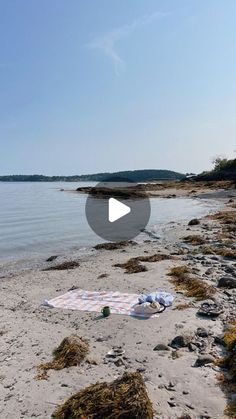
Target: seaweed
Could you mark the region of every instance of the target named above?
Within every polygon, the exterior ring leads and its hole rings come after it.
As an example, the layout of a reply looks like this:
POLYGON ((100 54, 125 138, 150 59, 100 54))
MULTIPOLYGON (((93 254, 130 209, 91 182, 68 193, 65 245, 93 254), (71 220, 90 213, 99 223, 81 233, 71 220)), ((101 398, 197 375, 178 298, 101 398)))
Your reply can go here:
POLYGON ((225 331, 223 340, 226 346, 226 354, 222 358, 218 360, 217 364, 225 369, 222 374, 218 377, 222 390, 225 392, 228 399, 228 402, 225 413, 230 417, 236 417, 236 401, 235 397, 236 391, 236 321, 229 324, 225 331))
POLYGON ((80 266, 79 262, 75 261, 66 261, 59 264, 43 269, 43 271, 59 270, 63 270, 74 269, 80 266))
POLYGON ((170 281, 176 286, 177 290, 183 290, 186 296, 194 298, 199 301, 207 299, 212 297, 216 292, 216 288, 211 285, 209 285, 201 279, 195 278, 190 275, 191 272, 188 267, 184 266, 178 266, 180 267, 175 267, 170 270, 169 275, 173 277, 170 281))
POLYGON ((148 270, 146 266, 143 265, 139 262, 160 262, 160 261, 172 259, 173 258, 169 255, 159 253, 155 254, 146 256, 140 256, 129 259, 127 262, 122 263, 118 263, 113 266, 123 268, 125 269, 125 273, 130 273, 128 274, 134 273, 143 272, 148 270))
POLYGON ((55 419, 84 419, 88 418, 93 419, 129 419, 131 418, 154 419, 154 412, 152 404, 148 396, 144 381, 140 373, 138 372, 134 372, 132 373, 125 373, 122 377, 117 379, 111 383, 104 382, 95 384, 85 388, 69 398, 63 405, 58 407, 51 417, 55 419))
POLYGON ((236 250, 225 247, 208 246, 204 246, 200 248, 200 251, 204 254, 208 254, 221 256, 225 258, 234 259, 236 259, 236 250))
POLYGON ((183 241, 194 246, 201 245, 205 244, 206 243, 206 239, 205 239, 199 235, 189 235, 185 237, 184 236, 183 241))
POLYGON ((83 339, 76 335, 71 335, 71 336, 64 338, 60 345, 54 349, 53 354, 53 361, 45 363, 40 364, 38 367, 39 375, 35 378, 40 379, 47 379, 47 371, 51 369, 60 370, 68 367, 80 365, 85 358, 89 351, 89 346, 88 341, 83 339))
POLYGON ((103 249, 106 250, 114 250, 121 249, 128 246, 133 246, 137 243, 129 239, 129 241, 113 242, 101 243, 94 246, 94 249, 99 250, 103 249))
POLYGON ((127 262, 123 263, 118 263, 113 266, 117 267, 124 268, 126 273, 130 274, 135 273, 143 272, 147 271, 147 267, 146 266, 141 264, 137 259, 129 259, 127 262))
POLYGON ((155 254, 147 256, 139 256, 132 259, 134 259, 143 262, 159 262, 165 260, 169 260, 173 258, 170 255, 158 253, 156 254, 155 254))
POLYGON ((185 275, 191 272, 191 271, 187 266, 183 265, 181 266, 171 268, 171 270, 168 275, 178 277, 178 278, 185 277, 185 275))

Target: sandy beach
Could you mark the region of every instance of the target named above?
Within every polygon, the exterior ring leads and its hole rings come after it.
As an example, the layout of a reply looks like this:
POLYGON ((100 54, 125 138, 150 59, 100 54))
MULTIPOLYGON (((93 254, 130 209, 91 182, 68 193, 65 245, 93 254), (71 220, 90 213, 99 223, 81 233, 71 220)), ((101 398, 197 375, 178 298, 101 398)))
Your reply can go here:
MULTIPOLYGON (((224 324, 228 318, 235 316, 235 302, 236 294, 234 289, 227 290, 216 287, 219 279, 226 276, 235 278, 235 260, 215 254, 203 254, 200 247, 187 243, 184 237, 191 235, 201 236, 208 245, 218 246, 223 225, 210 217, 204 217, 198 225, 190 226, 186 223, 171 223, 166 226, 164 238, 115 250, 95 250, 91 255, 82 257, 78 260, 79 265, 76 269, 43 271, 42 269, 30 270, 1 279, 0 289, 1 295, 0 314, 1 348, 0 401, 2 418, 50 418, 57 406, 61 404, 70 396, 87 385, 102 381, 111 381, 120 376, 126 371, 141 371, 156 413, 156 418, 164 419, 183 418, 223 418, 227 400, 216 379, 220 369, 214 362, 222 353, 222 347, 219 343, 224 324), (142 294, 162 289, 175 295, 174 304, 156 317, 145 320, 123 315, 112 315, 106 318, 96 313, 48 308, 41 305, 45 298, 49 300, 76 288, 80 288, 95 291, 103 290, 142 294), (202 302, 186 296, 184 291, 176 288, 168 274, 171 268, 184 265, 188 267, 198 279, 215 288, 216 291, 211 300, 224 305, 223 313, 214 318, 198 317, 197 312, 202 302), (52 360, 52 351, 63 339, 72 334, 77 334, 89 341, 90 350, 87 361, 83 362, 80 366, 67 368, 58 371, 50 370, 46 380, 37 380, 37 365, 52 360), (148 269, 144 272, 128 274, 122 268, 113 266, 139 256, 150 256, 158 253, 168 255, 171 259, 158 262, 141 262, 148 269), (107 352, 116 346, 121 346, 126 351, 120 364, 107 358, 107 352), (171 342, 177 335, 188 339, 187 343, 176 348, 171 342), (197 367, 196 360, 204 356, 210 358, 197 367)), ((224 206, 224 211, 235 211, 232 204, 224 206)), ((225 205, 228 200, 228 192, 220 198, 225 205)), ((47 262, 50 267, 56 266, 58 261, 47 262)))
POLYGON ((108 1, 23 1, 1 1, 0 32, 2 41, 0 47, 0 142, 1 146, 0 193, 0 419, 236 419, 236 124, 235 120, 236 78, 235 43, 236 1, 158 0, 108 1))

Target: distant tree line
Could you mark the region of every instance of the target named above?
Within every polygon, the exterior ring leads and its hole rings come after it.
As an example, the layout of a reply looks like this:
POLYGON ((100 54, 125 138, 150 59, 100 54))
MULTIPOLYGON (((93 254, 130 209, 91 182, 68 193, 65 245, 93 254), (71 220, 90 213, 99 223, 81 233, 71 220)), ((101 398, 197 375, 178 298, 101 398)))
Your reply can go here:
POLYGON ((106 180, 107 178, 111 178, 115 180, 117 178, 121 178, 129 180, 136 182, 142 182, 164 180, 180 180, 185 178, 184 174, 173 171, 167 170, 149 170, 148 169, 144 170, 124 171, 119 172, 109 173, 109 172, 93 174, 84 175, 62 176, 57 176, 31 175, 14 175, 0 176, 0 181, 9 182, 56 182, 63 181, 67 182, 88 181, 93 181, 100 182, 106 180))

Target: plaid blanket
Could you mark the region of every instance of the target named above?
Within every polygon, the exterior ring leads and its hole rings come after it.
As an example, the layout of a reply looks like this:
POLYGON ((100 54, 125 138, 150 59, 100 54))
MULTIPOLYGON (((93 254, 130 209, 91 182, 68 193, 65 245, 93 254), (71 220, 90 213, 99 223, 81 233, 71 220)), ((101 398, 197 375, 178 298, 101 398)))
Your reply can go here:
POLYGON ((101 309, 105 306, 109 306, 112 314, 119 314, 139 317, 146 318, 153 317, 157 317, 157 314, 152 315, 138 314, 133 311, 133 306, 138 303, 138 295, 136 294, 121 293, 117 291, 88 291, 80 289, 76 289, 68 292, 66 294, 62 295, 50 300, 45 300, 44 305, 54 308, 68 309, 93 312, 97 312, 101 313, 101 309))

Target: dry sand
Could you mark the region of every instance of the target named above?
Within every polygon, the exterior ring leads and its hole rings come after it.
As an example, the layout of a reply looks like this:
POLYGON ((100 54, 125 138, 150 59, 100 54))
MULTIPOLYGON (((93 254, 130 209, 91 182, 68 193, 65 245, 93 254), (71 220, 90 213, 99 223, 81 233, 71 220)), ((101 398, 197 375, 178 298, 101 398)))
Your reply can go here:
POLYGON ((198 327, 204 327, 209 332, 209 337, 197 339, 206 346, 203 352, 218 357, 222 348, 214 343, 214 338, 222 333, 222 321, 228 313, 232 313, 235 300, 231 291, 230 297, 218 290, 215 296, 216 301, 224 303, 225 313, 214 320, 200 318, 196 316, 197 308, 200 304, 176 292, 167 275, 170 268, 184 263, 201 271, 197 274, 210 284, 215 284, 230 264, 235 269, 235 263, 217 257, 186 254, 192 249, 182 242, 182 238, 188 234, 200 234, 212 238, 221 227, 206 219, 199 226, 192 227, 190 232, 188 225, 170 224, 166 227, 164 239, 111 251, 105 250, 94 251, 94 254, 80 259, 80 267, 66 271, 47 271, 37 270, 24 272, 9 278, 1 278, 0 330, 4 332, 0 338, 1 347, 0 398, 1 419, 35 418, 50 418, 57 405, 62 403, 66 398, 89 384, 105 380, 110 381, 128 371, 140 370, 143 375, 158 418, 165 419, 179 418, 183 414, 189 414, 191 418, 224 418, 225 397, 217 382, 218 367, 212 364, 197 368, 193 366, 198 356, 198 351, 190 351, 187 347, 179 350, 154 351, 155 346, 161 343, 167 345, 176 336, 190 333, 195 334, 198 327), (92 290, 116 290, 133 293, 144 293, 160 289, 174 293, 176 298, 172 307, 165 310, 159 317, 145 320, 118 315, 102 318, 99 314, 46 308, 40 305, 45 298, 50 299, 68 291, 72 286, 92 290), (59 345, 63 338, 75 333, 90 341, 90 359, 97 360, 97 365, 92 365, 85 362, 80 366, 57 371, 49 371, 49 379, 39 381, 35 379, 37 372, 36 366, 42 362, 50 361, 53 348, 59 345), (135 274, 125 274, 123 269, 112 266, 135 256, 153 254, 159 252, 170 254, 178 254, 181 248, 184 254, 177 256, 178 260, 169 260, 153 263, 145 263, 149 271, 135 274), (106 358, 107 353, 114 345, 121 345, 125 350, 124 365, 117 366, 106 358), (177 305, 190 302, 193 306, 183 311, 175 309, 177 305), (109 276, 98 280, 98 276, 105 273, 109 276), (211 268, 211 274, 204 275, 211 268))

